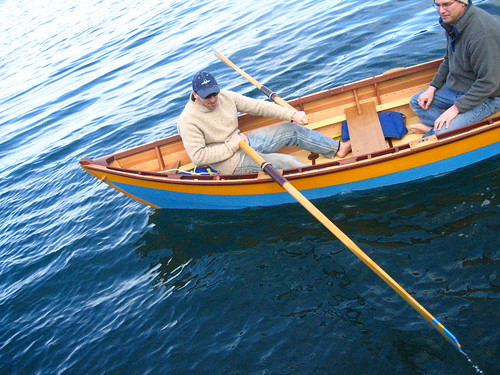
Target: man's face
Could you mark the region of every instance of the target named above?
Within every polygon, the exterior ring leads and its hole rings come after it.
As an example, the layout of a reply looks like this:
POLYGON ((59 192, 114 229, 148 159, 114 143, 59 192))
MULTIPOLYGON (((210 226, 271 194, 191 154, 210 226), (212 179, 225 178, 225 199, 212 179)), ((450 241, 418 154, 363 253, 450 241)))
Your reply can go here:
POLYGON ((202 98, 195 92, 193 92, 194 98, 195 96, 195 101, 200 104, 207 108, 212 110, 216 108, 218 100, 218 93, 215 93, 210 95, 206 98, 202 98))
POLYGON ((460 18, 464 14, 466 7, 466 5, 456 0, 455 1, 445 0, 435 0, 434 5, 443 21, 448 24, 454 25, 460 18))

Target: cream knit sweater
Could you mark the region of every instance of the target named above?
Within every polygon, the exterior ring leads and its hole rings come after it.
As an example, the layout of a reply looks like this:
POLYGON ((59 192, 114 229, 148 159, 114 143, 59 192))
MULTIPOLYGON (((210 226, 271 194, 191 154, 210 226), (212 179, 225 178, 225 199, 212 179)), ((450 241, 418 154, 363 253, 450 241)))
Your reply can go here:
POLYGON ((191 96, 178 120, 178 130, 186 150, 193 163, 198 166, 205 165, 210 165, 222 174, 231 174, 235 169, 240 159, 239 144, 228 140, 233 133, 239 133, 237 117, 239 113, 247 113, 258 116, 279 118, 285 121, 291 121, 294 111, 280 106, 274 103, 249 98, 231 91, 221 90, 216 108, 212 110, 191 100, 191 96))

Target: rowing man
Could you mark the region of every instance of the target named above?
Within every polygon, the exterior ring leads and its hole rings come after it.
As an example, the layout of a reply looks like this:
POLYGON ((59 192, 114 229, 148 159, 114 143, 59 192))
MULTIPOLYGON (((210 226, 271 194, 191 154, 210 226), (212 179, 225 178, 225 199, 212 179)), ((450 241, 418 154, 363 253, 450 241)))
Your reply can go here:
POLYGON ((350 142, 340 142, 304 126, 309 121, 305 112, 292 110, 267 101, 252 99, 228 90, 221 90, 214 76, 206 72, 199 72, 193 77, 190 98, 178 120, 178 130, 191 161, 198 166, 209 165, 222 174, 238 174, 259 172, 260 168, 239 146, 240 141, 245 141, 277 169, 299 168, 309 165, 290 155, 275 152, 286 146, 293 146, 331 158, 335 156, 344 157, 351 149, 350 142), (251 131, 247 136, 238 129, 238 113, 247 113, 258 116, 277 118, 287 122, 251 131))

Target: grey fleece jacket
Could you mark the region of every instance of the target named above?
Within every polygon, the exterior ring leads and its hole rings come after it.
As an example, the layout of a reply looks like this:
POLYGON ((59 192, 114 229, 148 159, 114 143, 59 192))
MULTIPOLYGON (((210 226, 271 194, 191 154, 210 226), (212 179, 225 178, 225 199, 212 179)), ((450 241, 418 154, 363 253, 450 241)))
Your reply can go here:
POLYGON ((489 97, 495 97, 500 95, 500 22, 491 15, 470 3, 462 17, 453 26, 445 23, 440 19, 442 27, 446 30, 447 48, 445 57, 430 85, 439 89, 445 84, 454 90, 465 94, 454 102, 461 112, 465 112, 477 106, 489 97))
POLYGON ((239 144, 228 139, 235 133, 239 133, 237 116, 241 112, 259 116, 278 118, 285 121, 290 121, 295 111, 280 106, 274 103, 249 98, 231 91, 221 90, 218 96, 218 105, 212 110, 190 99, 186 105, 178 120, 178 130, 186 150, 193 163, 198 166, 205 165, 210 165, 222 174, 232 174, 240 159, 239 144))

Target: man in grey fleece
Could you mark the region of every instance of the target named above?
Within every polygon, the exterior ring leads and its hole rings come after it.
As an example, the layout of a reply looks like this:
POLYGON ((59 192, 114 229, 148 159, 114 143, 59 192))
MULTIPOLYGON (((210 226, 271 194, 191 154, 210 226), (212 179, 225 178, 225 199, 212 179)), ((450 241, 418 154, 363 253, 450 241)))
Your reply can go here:
POLYGON ((350 142, 341 143, 320 133, 303 126, 307 121, 307 114, 302 111, 294 111, 266 101, 249 98, 228 90, 221 91, 215 78, 211 73, 199 72, 193 78, 190 98, 178 120, 178 130, 189 157, 196 166, 209 165, 222 174, 234 174, 260 172, 260 167, 238 147, 241 140, 247 142, 277 169, 298 168, 309 165, 290 155, 274 152, 285 146, 294 146, 332 158, 336 154, 343 158, 350 150, 350 142), (254 130, 247 135, 241 134, 238 125, 238 116, 241 112, 259 116, 278 118, 288 122, 254 130))
POLYGON ((434 0, 434 5, 440 16, 440 24, 445 30, 447 41, 447 48, 444 60, 430 84, 429 88, 413 96, 409 105, 418 116, 422 123, 409 126, 410 132, 429 135, 442 133, 462 127, 479 121, 499 111, 500 107, 500 24, 498 20, 483 10, 473 5, 471 0, 434 0))

